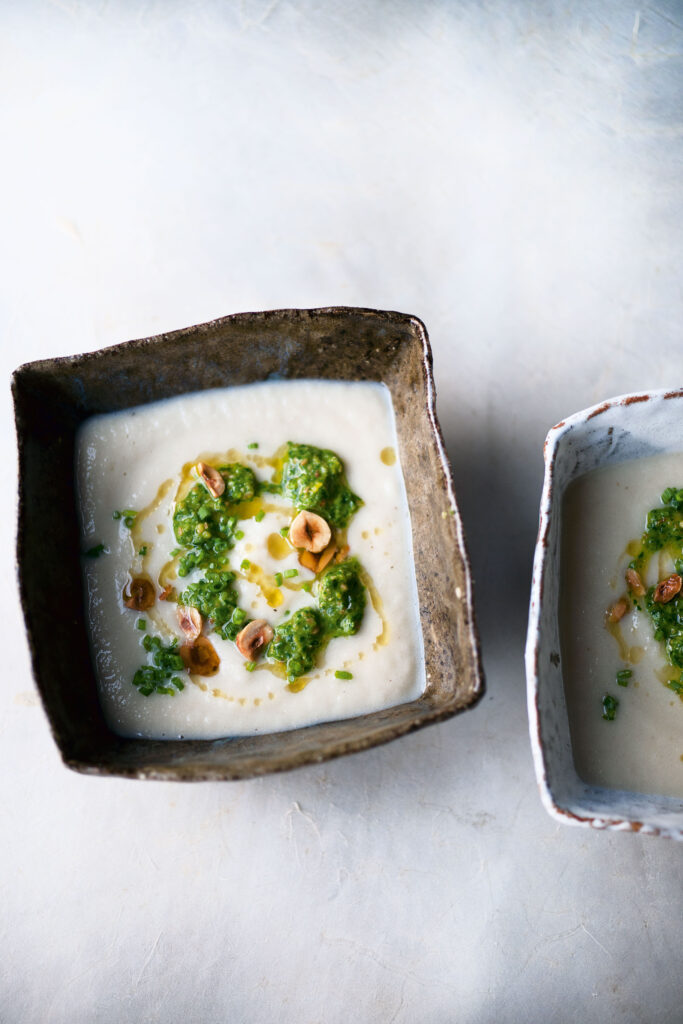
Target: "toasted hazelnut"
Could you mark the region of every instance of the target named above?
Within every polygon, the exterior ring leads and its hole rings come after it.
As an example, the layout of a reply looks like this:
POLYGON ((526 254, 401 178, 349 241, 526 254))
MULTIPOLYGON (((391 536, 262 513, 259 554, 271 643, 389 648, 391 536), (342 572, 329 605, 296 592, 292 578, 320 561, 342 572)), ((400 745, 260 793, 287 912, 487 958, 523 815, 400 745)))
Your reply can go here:
POLYGON ((334 556, 337 550, 335 543, 331 542, 319 556, 316 571, 319 573, 328 565, 334 556))
POLYGON ((627 568, 625 575, 626 582, 630 591, 636 596, 644 596, 646 589, 638 572, 632 568, 627 568))
POLYGON ((248 623, 238 634, 235 640, 236 645, 240 653, 249 661, 254 661, 262 652, 273 636, 273 628, 263 619, 255 619, 248 623))
POLYGON ((329 545, 331 538, 331 529, 325 519, 315 513, 308 511, 300 511, 289 527, 289 541, 294 546, 316 554, 321 552, 329 545))
POLYGON ((654 591, 653 598, 654 602, 659 603, 668 603, 680 592, 683 585, 683 580, 680 575, 674 573, 658 584, 654 591))
POLYGON ((189 640, 194 640, 200 635, 203 624, 202 616, 196 608, 189 606, 179 606, 177 608, 177 615, 180 627, 183 632, 189 640))
POLYGON ((139 577, 131 580, 124 588, 122 596, 124 605, 129 608, 138 611, 143 611, 152 607, 155 602, 155 590, 153 585, 149 580, 139 577))
POLYGON ((199 476, 213 497, 220 497, 223 493, 225 489, 225 482, 219 471, 205 462, 201 461, 197 463, 196 469, 199 476))
POLYGON ((179 653, 186 667, 190 673, 205 676, 215 675, 219 669, 220 659, 211 642, 205 637, 199 636, 191 643, 180 646, 179 653))
POLYGON ((318 570, 319 556, 308 551, 302 551, 299 556, 299 563, 304 567, 315 573, 318 570))
POLYGON ((174 594, 174 589, 171 585, 167 585, 159 592, 159 600, 164 601, 169 600, 174 594))
POLYGON ((609 623, 616 623, 620 621, 628 611, 630 607, 629 601, 624 597, 622 597, 608 610, 607 617, 609 623))

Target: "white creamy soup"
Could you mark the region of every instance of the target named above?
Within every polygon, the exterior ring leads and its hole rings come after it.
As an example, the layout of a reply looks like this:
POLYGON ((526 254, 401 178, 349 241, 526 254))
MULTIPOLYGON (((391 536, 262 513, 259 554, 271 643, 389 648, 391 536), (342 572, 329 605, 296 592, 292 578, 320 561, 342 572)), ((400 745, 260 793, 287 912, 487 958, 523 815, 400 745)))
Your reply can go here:
POLYGON ((384 385, 354 382, 284 381, 205 391, 87 420, 79 432, 76 455, 88 621, 101 702, 108 725, 122 736, 156 738, 215 738, 277 731, 356 716, 416 699, 425 688, 424 664, 408 508, 401 470, 390 394, 384 385), (325 637, 317 650, 299 649, 301 626, 312 623, 312 645, 325 637), (220 664, 201 664, 207 644, 220 664), (338 465, 331 452, 343 463, 343 476, 324 476, 338 465), (225 530, 232 546, 213 542, 225 530))
POLYGON ((652 612, 673 622, 678 613, 677 597, 653 590, 670 579, 677 576, 676 558, 683 556, 683 511, 671 508, 671 517, 660 497, 667 489, 683 485, 683 455, 664 455, 625 462, 589 473, 569 485, 563 504, 563 534, 560 613, 563 675, 575 764, 581 777, 590 784, 647 793, 683 797, 683 710, 681 668, 670 663, 663 639, 656 639, 652 612), (651 552, 649 548, 638 560, 649 511, 665 509, 662 522, 681 532, 681 539, 651 552))

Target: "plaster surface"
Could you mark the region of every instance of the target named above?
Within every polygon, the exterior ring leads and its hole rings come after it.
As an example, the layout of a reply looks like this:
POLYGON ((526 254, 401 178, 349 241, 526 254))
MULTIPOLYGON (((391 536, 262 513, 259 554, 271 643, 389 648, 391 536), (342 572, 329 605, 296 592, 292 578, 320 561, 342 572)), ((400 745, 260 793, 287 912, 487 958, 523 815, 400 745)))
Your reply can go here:
MULTIPOLYGON (((0 796, 5 836, 0 853, 0 1019, 8 1024, 102 1022, 385 1022, 680 1021, 680 934, 683 846, 663 840, 561 827, 545 815, 536 792, 527 731, 523 650, 545 431, 568 414, 617 393, 682 384, 683 6, 670 0, 652 3, 352 3, 279 0, 140 2, 0 3, 3 257, 0 279, 0 357, 5 378, 19 362, 91 349, 248 309, 345 304, 402 310, 425 320, 434 349, 438 407, 469 542, 488 691, 476 710, 382 748, 290 774, 241 783, 184 785, 83 778, 62 767, 33 688, 14 582, 14 506, 3 503, 1 608, 7 641, 0 687, 0 796)), ((8 386, 2 396, 0 445, 10 491, 16 467, 8 386)))

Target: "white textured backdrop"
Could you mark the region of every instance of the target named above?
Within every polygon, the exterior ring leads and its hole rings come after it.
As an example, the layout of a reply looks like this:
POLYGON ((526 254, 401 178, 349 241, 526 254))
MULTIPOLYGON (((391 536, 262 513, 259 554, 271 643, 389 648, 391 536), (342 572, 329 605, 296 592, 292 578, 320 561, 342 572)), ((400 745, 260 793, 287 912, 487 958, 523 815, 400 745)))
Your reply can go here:
POLYGON ((475 711, 378 750, 284 776, 243 783, 186 786, 82 778, 62 768, 32 686, 13 580, 13 429, 7 388, 1 409, 8 494, 1 522, 5 660, 0 686, 0 803, 5 828, 0 861, 0 1019, 4 1024, 223 1021, 513 1024, 529 1022, 681 1021, 680 930, 683 847, 661 840, 567 829, 546 817, 537 797, 527 736, 522 656, 545 431, 569 412, 628 389, 683 385, 683 2, 518 2, 277 2, 9 2, 0 3, 1 352, 5 377, 21 361, 87 350, 247 309, 344 304, 400 309, 424 318, 434 347, 439 406, 472 555, 489 693, 475 711))

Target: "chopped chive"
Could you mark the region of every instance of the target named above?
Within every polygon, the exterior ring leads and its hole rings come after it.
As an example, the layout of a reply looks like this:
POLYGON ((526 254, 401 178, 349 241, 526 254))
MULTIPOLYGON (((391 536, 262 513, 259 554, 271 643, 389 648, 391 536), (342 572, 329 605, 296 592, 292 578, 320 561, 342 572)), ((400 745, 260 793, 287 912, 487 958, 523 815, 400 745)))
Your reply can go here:
POLYGON ((97 558, 107 550, 104 544, 100 543, 87 550, 85 553, 85 557, 93 558, 97 558))
POLYGON ((248 559, 244 559, 241 563, 240 567, 242 571, 246 571, 250 569, 251 564, 249 560, 248 559))
POLYGON ((258 449, 259 446, 258 442, 252 442, 247 445, 248 450, 249 449, 258 449))
POLYGON ((142 631, 146 630, 146 620, 144 619, 138 619, 137 622, 137 628, 142 631))
POLYGON ((254 518, 256 522, 261 522, 265 516, 265 511, 261 508, 256 514, 254 518))
POLYGON ((347 671, 337 670, 335 673, 335 678, 344 680, 353 679, 353 674, 347 671))
POLYGON ((113 512, 112 518, 115 520, 120 520, 122 517, 122 513, 117 510, 113 512))
POLYGON ((184 683, 178 676, 172 678, 171 682, 176 686, 178 690, 184 690, 184 683))
POLYGON ((237 625, 244 623, 247 617, 247 613, 241 608, 237 607, 232 611, 231 621, 237 625))
POLYGON ((170 556, 171 558, 175 558, 181 552, 181 548, 177 547, 172 550, 171 549, 170 556))
POLYGON ((252 661, 247 661, 244 666, 247 671, 252 672, 253 672, 256 667, 256 663, 252 661))
POLYGON ((628 669, 624 669, 616 672, 616 680, 618 685, 624 687, 628 686, 628 682, 632 676, 632 670, 628 669))
POLYGON ((147 545, 143 545, 139 550, 138 554, 143 557, 147 555, 148 551, 148 549, 147 545))
POLYGON ((281 586, 283 581, 283 577, 282 573, 277 572, 274 576, 275 582, 277 587, 281 586))
POLYGON ((602 702, 602 716, 605 721, 613 721, 615 718, 619 703, 617 699, 606 693, 603 695, 602 702))
POLYGON ((288 569, 283 574, 285 579, 292 578, 298 576, 298 570, 294 569, 288 569))
POLYGON ((282 527, 279 532, 282 537, 287 538, 288 536, 289 531, 289 527, 282 527))
POLYGON ((312 582, 310 581, 302 582, 301 589, 308 593, 311 593, 312 589, 312 582))
POLYGON ((139 693, 146 697, 151 695, 154 689, 154 687, 146 685, 148 686, 143 686, 139 688, 139 693))
POLYGON ((242 530, 239 530, 235 531, 235 537, 238 541, 244 538, 244 533, 242 530))

